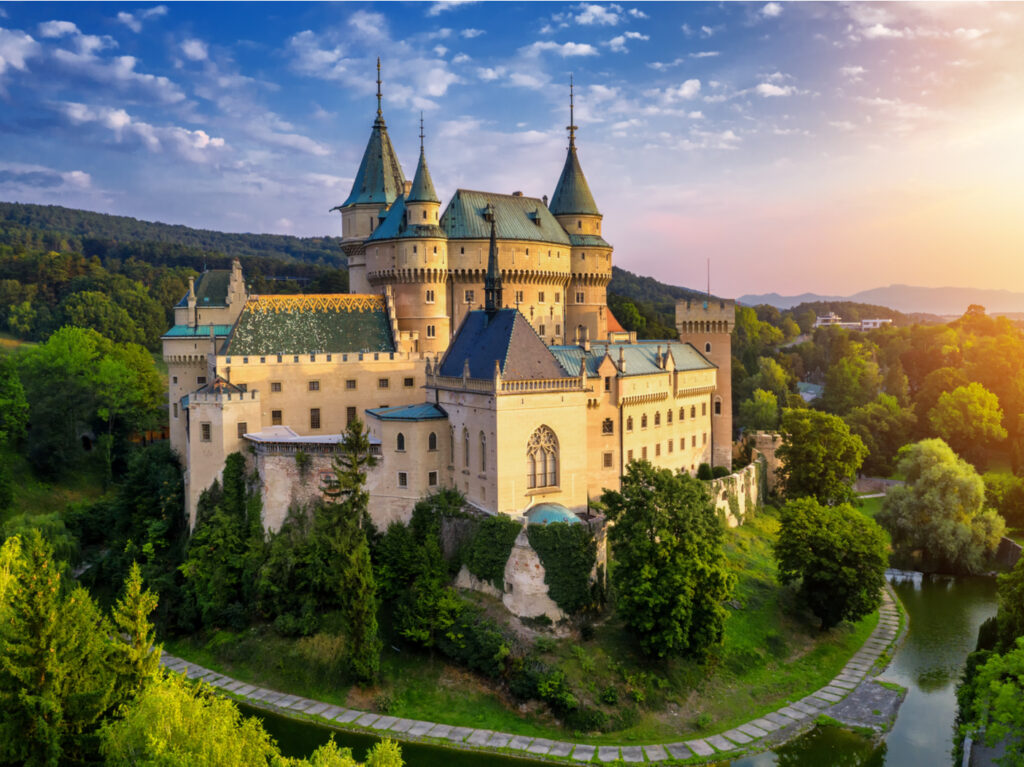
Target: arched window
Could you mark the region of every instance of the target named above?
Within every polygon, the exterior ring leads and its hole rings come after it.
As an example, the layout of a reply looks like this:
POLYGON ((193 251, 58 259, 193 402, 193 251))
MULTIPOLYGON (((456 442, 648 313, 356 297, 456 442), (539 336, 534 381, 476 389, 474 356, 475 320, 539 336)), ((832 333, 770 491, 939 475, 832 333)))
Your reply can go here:
POLYGON ((396 439, 396 447, 397 451, 401 452, 405 452, 405 438, 403 433, 398 433, 396 439))
POLYGON ((435 432, 431 432, 428 437, 428 451, 437 451, 437 436, 435 432))
POLYGON ((711 344, 712 343, 708 342, 705 345, 705 349, 706 353, 710 353, 711 351, 711 344))
POLYGON ((450 462, 453 466, 455 462, 455 428, 451 426, 450 431, 450 462))
POLYGON ((632 432, 634 428, 633 416, 627 417, 626 427, 627 431, 632 432))
POLYGON ((666 413, 667 422, 668 424, 672 424, 673 420, 673 412, 669 409, 666 413))
POLYGON ((690 413, 690 417, 695 419, 696 415, 696 410, 695 406, 691 406, 690 413))
POLYGON ((480 447, 480 472, 487 472, 487 463, 486 440, 485 434, 481 431, 479 435, 480 447))
POLYGON ((714 413, 716 416, 720 416, 722 411, 722 402, 720 398, 716 398, 714 405, 714 413))
POLYGON ((528 488, 534 488, 556 486, 558 482, 558 440, 553 431, 547 426, 541 426, 532 435, 528 443, 527 456, 528 488))
POLYGON ((646 413, 641 415, 641 427, 642 429, 646 429, 648 425, 648 418, 646 413))
POLYGON ((464 426, 463 433, 464 461, 464 466, 469 469, 470 463, 470 439, 468 430, 464 426))
POLYGON ((661 424, 661 420, 660 411, 659 411, 655 413, 654 420, 654 425, 656 426, 660 426, 661 424))

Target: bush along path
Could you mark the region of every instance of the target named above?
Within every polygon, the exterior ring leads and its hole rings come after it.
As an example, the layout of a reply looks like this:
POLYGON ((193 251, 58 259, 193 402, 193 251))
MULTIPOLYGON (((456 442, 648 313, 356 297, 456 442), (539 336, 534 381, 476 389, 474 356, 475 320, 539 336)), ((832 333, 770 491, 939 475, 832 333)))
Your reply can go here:
POLYGON ((598 746, 414 720, 348 709, 251 685, 164 653, 162 663, 167 669, 208 684, 249 705, 290 717, 307 719, 324 726, 360 730, 400 740, 422 740, 446 746, 518 754, 529 759, 554 759, 569 762, 656 762, 675 760, 712 761, 744 752, 768 749, 807 729, 822 715, 849 725, 886 730, 893 718, 904 694, 872 680, 887 666, 900 634, 900 615, 889 589, 884 590, 879 623, 866 642, 834 679, 815 693, 747 723, 713 736, 668 744, 619 746, 598 746))

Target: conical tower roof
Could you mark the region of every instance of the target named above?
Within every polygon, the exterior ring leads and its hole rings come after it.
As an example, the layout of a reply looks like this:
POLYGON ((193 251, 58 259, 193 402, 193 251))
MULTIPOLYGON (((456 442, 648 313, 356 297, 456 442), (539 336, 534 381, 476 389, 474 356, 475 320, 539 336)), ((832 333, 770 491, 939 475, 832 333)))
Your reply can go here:
POLYGON ((421 115, 421 127, 420 136, 421 142, 419 159, 413 182, 406 202, 424 202, 441 203, 433 184, 426 161, 423 141, 424 137, 422 119, 421 115))
POLYGON ((388 134, 381 110, 380 71, 380 64, 378 59, 377 97, 378 101, 377 115, 373 125, 372 131, 350 193, 341 207, 357 204, 376 204, 389 206, 399 196, 404 193, 405 177, 388 134))
POLYGON ((549 205, 550 212, 555 215, 600 215, 579 162, 575 142, 576 127, 573 119, 574 105, 573 86, 571 80, 570 89, 570 124, 567 128, 569 132, 569 146, 565 164, 549 205))

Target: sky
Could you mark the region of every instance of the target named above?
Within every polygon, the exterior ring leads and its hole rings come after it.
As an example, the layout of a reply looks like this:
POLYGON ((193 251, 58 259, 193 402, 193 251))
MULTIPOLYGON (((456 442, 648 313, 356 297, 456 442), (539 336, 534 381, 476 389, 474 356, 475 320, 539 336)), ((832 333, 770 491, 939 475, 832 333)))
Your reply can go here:
POLYGON ((718 295, 814 292, 841 295, 894 283, 1024 290, 1024 3, 784 3, 750 3, 102 3, 0 3, 0 200, 55 204, 217 230, 340 236, 340 216, 328 210, 345 200, 368 137, 376 109, 375 58, 381 56, 384 116, 407 177, 415 173, 420 113, 425 123, 427 157, 438 192, 446 202, 457 188, 550 197, 565 159, 569 76, 576 82, 577 147, 618 266, 673 284, 704 288, 710 258, 711 290, 718 295))

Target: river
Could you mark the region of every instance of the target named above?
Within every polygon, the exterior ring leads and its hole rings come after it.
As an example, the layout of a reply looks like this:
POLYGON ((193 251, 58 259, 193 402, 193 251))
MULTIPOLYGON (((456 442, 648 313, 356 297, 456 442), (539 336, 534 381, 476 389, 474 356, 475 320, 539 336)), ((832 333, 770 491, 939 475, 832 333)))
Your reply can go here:
MULTIPOLYGON (((832 728, 817 728, 776 750, 733 761, 719 763, 719 767, 895 767, 945 767, 951 764, 952 730, 956 712, 955 688, 967 654, 973 650, 979 625, 996 611, 995 581, 991 578, 962 578, 930 577, 915 573, 890 573, 890 581, 910 617, 910 631, 882 678, 902 685, 909 690, 891 732, 880 746, 866 737, 832 728)), ((416 744, 403 744, 403 753, 408 767, 489 767, 523 765, 525 761, 495 755, 416 744)), ((260 716, 287 756, 305 756, 330 737, 331 730, 242 707, 245 712, 260 716)), ((352 747, 356 757, 361 759, 376 737, 335 731, 336 740, 342 745, 352 747)))

